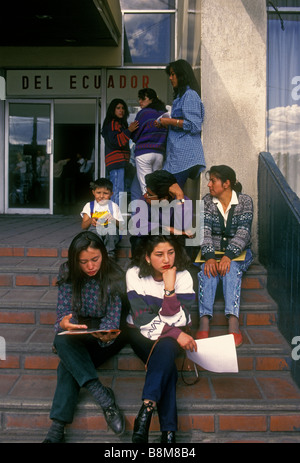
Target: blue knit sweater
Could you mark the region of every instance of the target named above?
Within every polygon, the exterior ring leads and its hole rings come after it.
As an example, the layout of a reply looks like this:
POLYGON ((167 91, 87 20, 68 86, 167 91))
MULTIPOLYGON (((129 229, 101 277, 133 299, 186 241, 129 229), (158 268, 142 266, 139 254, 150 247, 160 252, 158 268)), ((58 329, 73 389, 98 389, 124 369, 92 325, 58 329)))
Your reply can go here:
POLYGON ((154 125, 155 120, 164 113, 164 111, 160 111, 150 108, 144 108, 138 112, 135 120, 139 121, 139 126, 137 130, 131 135, 131 137, 135 144, 135 157, 143 154, 155 152, 158 153, 165 154, 167 134, 167 129, 163 127, 159 128, 154 125))
POLYGON ((225 251, 225 255, 232 259, 238 257, 243 250, 250 248, 251 242, 251 229, 253 217, 253 203, 251 197, 245 194, 237 194, 239 204, 231 206, 228 217, 226 227, 225 227, 223 218, 216 205, 213 201, 212 195, 208 194, 203 197, 204 203, 204 239, 201 248, 201 252, 205 259, 215 258, 215 251, 225 251))

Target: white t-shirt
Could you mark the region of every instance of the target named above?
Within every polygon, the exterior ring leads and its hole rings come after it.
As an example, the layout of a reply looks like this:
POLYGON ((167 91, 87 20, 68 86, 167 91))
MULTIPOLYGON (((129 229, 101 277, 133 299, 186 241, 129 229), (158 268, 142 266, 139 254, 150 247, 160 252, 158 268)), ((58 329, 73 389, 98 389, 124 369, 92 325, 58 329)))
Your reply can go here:
MULTIPOLYGON (((94 203, 93 212, 103 212, 107 211, 108 212, 112 215, 114 219, 120 222, 123 222, 124 220, 119 207, 116 203, 110 200, 105 202, 101 204, 94 200, 94 203)), ((87 214, 90 218, 91 216, 91 209, 90 202, 88 202, 84 207, 81 213, 80 214, 83 219, 84 214, 87 214)))

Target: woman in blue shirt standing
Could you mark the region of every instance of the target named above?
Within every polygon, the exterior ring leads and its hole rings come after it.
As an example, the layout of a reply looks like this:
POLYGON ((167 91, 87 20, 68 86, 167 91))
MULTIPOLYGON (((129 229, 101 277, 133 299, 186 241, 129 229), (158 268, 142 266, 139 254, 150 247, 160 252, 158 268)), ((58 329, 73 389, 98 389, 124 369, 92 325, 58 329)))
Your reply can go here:
POLYGON ((176 178, 178 184, 182 189, 188 177, 194 179, 198 177, 201 171, 205 170, 205 162, 201 138, 201 133, 204 116, 204 107, 200 97, 200 89, 190 65, 187 61, 181 59, 171 63, 167 66, 166 71, 169 76, 174 92, 174 100, 172 108, 171 118, 160 118, 160 124, 164 127, 169 127, 167 142, 166 155, 166 161, 163 168, 173 174, 176 178))

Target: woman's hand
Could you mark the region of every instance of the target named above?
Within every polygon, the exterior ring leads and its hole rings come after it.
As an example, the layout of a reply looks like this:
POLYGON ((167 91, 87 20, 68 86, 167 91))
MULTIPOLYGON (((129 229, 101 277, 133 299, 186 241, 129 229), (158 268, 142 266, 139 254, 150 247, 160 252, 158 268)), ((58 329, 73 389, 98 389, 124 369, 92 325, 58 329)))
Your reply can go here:
MULTIPOLYGON (((184 199, 184 193, 180 186, 179 187, 178 183, 173 183, 169 188, 169 193, 174 199, 174 197, 179 200, 184 199)), ((181 204, 183 204, 182 202, 181 204)))
POLYGON ((130 132, 134 132, 139 126, 139 122, 137 121, 133 121, 129 126, 128 128, 130 132))
POLYGON ((164 289, 171 291, 175 288, 176 274, 176 272, 177 270, 175 266, 172 267, 167 269, 162 272, 162 275, 164 283, 164 289))
POLYGON ((162 118, 162 117, 158 120, 160 121, 155 121, 154 124, 156 127, 163 127, 167 128, 170 124, 170 120, 172 119, 168 118, 162 118))
POLYGON ((71 323, 70 320, 73 316, 74 315, 70 314, 66 316, 61 320, 60 325, 61 328, 66 331, 82 329, 86 329, 88 328, 87 325, 83 325, 71 323))
POLYGON ((120 331, 115 331, 117 332, 108 332, 104 334, 105 333, 92 333, 93 336, 105 343, 108 343, 116 339, 117 337, 120 333, 120 331))
POLYGON ((218 264, 216 260, 214 259, 209 259, 205 262, 204 267, 204 273, 209 279, 210 277, 210 275, 214 277, 216 277, 218 273, 218 264))
POLYGON ((218 265, 218 271, 221 276, 225 276, 230 270, 231 263, 231 259, 228 257, 224 255, 220 261, 218 265))
POLYGON ((182 331, 178 337, 177 340, 178 343, 183 349, 188 350, 192 352, 195 351, 196 353, 197 349, 197 345, 195 341, 191 336, 186 333, 182 331))

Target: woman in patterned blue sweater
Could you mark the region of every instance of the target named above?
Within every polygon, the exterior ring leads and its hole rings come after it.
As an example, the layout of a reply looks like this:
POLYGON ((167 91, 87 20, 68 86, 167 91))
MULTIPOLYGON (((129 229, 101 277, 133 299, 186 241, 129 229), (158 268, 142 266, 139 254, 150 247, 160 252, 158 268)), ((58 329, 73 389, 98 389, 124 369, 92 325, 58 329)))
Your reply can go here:
POLYGON ((208 187, 211 192, 204 197, 204 239, 200 249, 205 261, 198 275, 199 285, 199 302, 200 326, 197 338, 207 338, 209 334, 209 322, 213 315, 213 308, 217 286, 221 279, 223 286, 223 292, 225 300, 225 314, 228 319, 229 327, 229 333, 233 333, 237 347, 242 344, 242 336, 239 329, 239 317, 240 299, 242 275, 248 268, 252 261, 251 244, 251 229, 253 217, 253 203, 251 197, 241 193, 242 187, 240 183, 236 181, 236 175, 233 169, 225 165, 210 167, 208 187), (218 262, 214 251, 223 251, 224 255, 218 262), (239 261, 234 261, 243 251, 245 251, 245 260, 239 261))
POLYGON ((103 385, 98 378, 97 367, 119 351, 127 342, 125 332, 83 334, 72 334, 72 330, 87 329, 119 330, 121 321, 122 309, 126 303, 125 279, 122 271, 108 257, 106 249, 99 236, 94 233, 85 231, 77 235, 70 245, 68 253, 68 261, 62 265, 59 272, 58 283, 57 319, 55 325, 56 335, 54 341, 54 346, 60 359, 57 374, 57 384, 50 415, 52 422, 44 443, 55 443, 64 442, 64 428, 66 424, 72 422, 80 388, 85 387, 101 407, 108 425, 118 435, 125 431, 124 418, 115 401, 113 391, 103 385), (58 335, 65 331, 72 335, 58 335))

